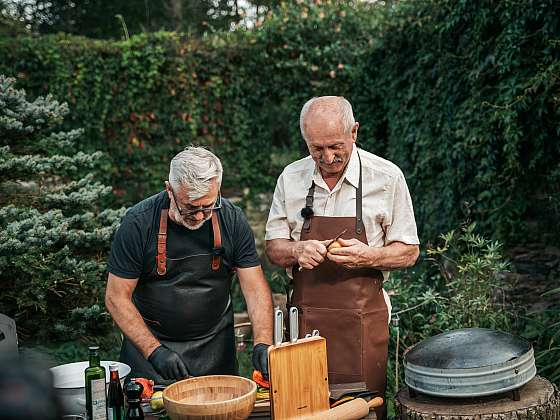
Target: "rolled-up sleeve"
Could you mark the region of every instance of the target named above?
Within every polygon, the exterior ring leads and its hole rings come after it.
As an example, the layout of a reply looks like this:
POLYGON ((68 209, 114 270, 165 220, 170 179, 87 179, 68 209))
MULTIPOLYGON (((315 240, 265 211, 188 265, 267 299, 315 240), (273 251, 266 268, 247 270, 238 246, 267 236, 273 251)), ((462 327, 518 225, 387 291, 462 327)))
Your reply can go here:
POLYGON ((284 178, 284 174, 281 174, 277 181, 266 227, 265 240, 282 239, 290 239, 290 228, 287 217, 287 212, 285 199, 284 178))
POLYGON ((411 245, 417 245, 419 242, 411 197, 404 177, 402 173, 396 177, 393 190, 391 197, 392 202, 388 203, 390 210, 389 217, 385 226, 386 233, 385 240, 385 246, 393 242, 402 242, 411 245))

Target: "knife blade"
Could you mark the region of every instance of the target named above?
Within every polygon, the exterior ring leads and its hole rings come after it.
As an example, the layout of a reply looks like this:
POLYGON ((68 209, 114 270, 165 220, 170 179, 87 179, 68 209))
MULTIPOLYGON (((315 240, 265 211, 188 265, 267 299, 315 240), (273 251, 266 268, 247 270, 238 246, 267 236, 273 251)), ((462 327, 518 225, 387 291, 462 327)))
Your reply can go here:
POLYGON ((279 346, 282 342, 283 338, 283 314, 279 307, 275 307, 274 324, 274 344, 279 346))
POLYGON ((297 341, 299 333, 299 322, 298 318, 299 316, 297 307, 291 307, 290 310, 290 318, 289 316, 290 324, 290 341, 293 343, 297 341))
POLYGON ((336 241, 341 238, 342 235, 347 232, 347 229, 344 229, 343 231, 339 233, 336 237, 329 242, 326 246, 328 249, 328 245, 329 246, 336 241))

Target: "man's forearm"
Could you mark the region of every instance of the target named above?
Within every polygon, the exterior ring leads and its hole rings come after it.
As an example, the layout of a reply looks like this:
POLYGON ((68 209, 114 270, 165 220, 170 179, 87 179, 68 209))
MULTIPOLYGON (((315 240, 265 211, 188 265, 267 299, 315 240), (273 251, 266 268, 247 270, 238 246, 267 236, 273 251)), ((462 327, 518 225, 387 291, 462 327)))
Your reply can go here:
POLYGON ((247 269, 238 269, 238 275, 241 287, 246 303, 253 330, 253 335, 254 343, 259 343, 272 344, 273 316, 272 300, 271 291, 260 266, 247 269))
POLYGON ((370 247, 370 256, 369 265, 374 268, 384 271, 410 267, 414 265, 419 255, 419 249, 417 245, 409 245, 399 242, 395 242, 385 247, 370 247))
POLYGON ((292 267, 297 264, 297 247, 301 242, 288 239, 275 239, 266 241, 266 253, 270 261, 274 264, 284 268, 292 267))
POLYGON ((137 348, 143 355, 147 359, 152 352, 161 344, 150 331, 144 322, 140 314, 130 299, 117 299, 106 296, 106 305, 114 320, 123 333, 137 348))

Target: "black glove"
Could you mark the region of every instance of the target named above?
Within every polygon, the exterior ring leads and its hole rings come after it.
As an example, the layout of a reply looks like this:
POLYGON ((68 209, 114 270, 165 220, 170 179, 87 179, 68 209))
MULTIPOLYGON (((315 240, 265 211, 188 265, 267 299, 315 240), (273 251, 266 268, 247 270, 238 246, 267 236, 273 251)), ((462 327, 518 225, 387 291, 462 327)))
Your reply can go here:
POLYGON ((263 374, 264 379, 268 379, 268 354, 267 350, 269 345, 262 343, 258 343, 253 347, 252 361, 254 368, 259 371, 263 374))
POLYGON ((148 360, 153 366, 157 373, 167 380, 177 380, 185 378, 189 376, 188 370, 180 356, 175 352, 162 345, 161 345, 152 352, 148 358, 148 360))

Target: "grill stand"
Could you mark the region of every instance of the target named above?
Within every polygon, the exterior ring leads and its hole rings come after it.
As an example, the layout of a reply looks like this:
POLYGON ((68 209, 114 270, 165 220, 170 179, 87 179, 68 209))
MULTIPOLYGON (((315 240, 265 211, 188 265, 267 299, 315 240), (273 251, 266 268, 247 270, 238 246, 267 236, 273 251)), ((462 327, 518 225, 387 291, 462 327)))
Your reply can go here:
POLYGON ((420 393, 416 393, 416 397, 412 397, 409 393, 409 388, 404 388, 399 391, 396 397, 396 420, 472 420, 489 419, 512 420, 524 419, 531 420, 560 420, 560 394, 557 387, 545 379, 537 376, 528 383, 516 390, 520 400, 512 399, 512 391, 490 396, 471 398, 446 398, 430 396, 420 393))
MULTIPOLYGON (((520 392, 520 388, 519 388, 512 390, 512 399, 515 401, 520 401, 521 397, 520 392)), ((417 391, 409 386, 408 389, 408 393, 411 399, 412 398, 416 398, 418 395, 417 391)))

